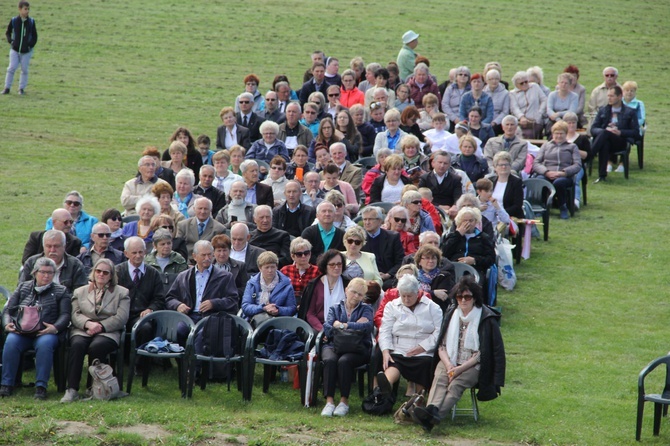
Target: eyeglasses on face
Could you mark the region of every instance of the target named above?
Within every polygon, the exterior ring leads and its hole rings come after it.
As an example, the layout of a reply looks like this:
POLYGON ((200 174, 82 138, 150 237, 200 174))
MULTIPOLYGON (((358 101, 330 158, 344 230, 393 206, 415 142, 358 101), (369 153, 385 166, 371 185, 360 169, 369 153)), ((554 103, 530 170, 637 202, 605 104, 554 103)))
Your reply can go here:
POLYGON ((334 263, 329 263, 326 265, 330 267, 337 268, 342 267, 342 263, 341 262, 338 262, 334 263))
POLYGON ((64 203, 69 206, 72 206, 77 207, 81 206, 81 202, 69 200, 66 200, 64 203))
POLYGON ((417 205, 421 205, 422 204, 421 200, 414 200, 416 201, 412 201, 411 204, 417 205))
POLYGON ((473 299, 473 295, 469 293, 468 294, 464 293, 460 294, 458 294, 456 295, 456 299, 460 301, 461 300, 469 301, 473 299))
POLYGON ((311 250, 307 250, 303 251, 295 252, 293 254, 297 257, 305 257, 310 255, 311 254, 311 250))
POLYGON ((107 233, 92 233, 102 238, 107 238, 111 237, 111 233, 105 232, 107 233))
POLYGON ((238 102, 241 104, 248 104, 251 102, 247 100, 242 101, 242 100, 238 102))
POLYGON ((168 225, 164 225, 159 227, 163 229, 167 229, 171 231, 173 231, 174 230, 174 226, 168 225))
POLYGON ((328 94, 328 97, 338 97, 341 95, 338 93, 331 93, 333 94, 328 94))
POLYGON ((270 167, 272 168, 270 169, 275 170, 282 170, 283 172, 284 168, 282 166, 276 165, 274 165, 270 167))
POLYGON ((394 221, 397 223, 401 223, 405 224, 407 221, 407 219, 406 218, 394 217, 394 221))
POLYGON ((530 82, 526 80, 524 81, 519 82, 519 85, 524 85, 529 83, 530 82))
POLYGON ((74 222, 74 220, 70 219, 66 220, 59 220, 66 225, 72 225, 74 222))
POLYGON ((345 241, 349 244, 355 244, 356 246, 360 246, 362 243, 362 241, 357 239, 348 239, 345 241))
POLYGON ((100 269, 95 269, 95 273, 98 274, 102 274, 104 276, 109 276, 111 273, 111 271, 104 270, 100 269))

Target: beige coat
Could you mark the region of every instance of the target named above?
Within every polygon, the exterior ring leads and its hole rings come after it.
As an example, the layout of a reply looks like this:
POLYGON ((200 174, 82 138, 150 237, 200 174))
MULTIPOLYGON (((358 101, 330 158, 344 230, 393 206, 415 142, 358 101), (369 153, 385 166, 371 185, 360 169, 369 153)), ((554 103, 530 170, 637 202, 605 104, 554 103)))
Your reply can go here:
POLYGON ((81 336, 90 337, 83 328, 87 321, 93 321, 101 323, 105 330, 99 334, 113 340, 119 345, 120 335, 128 320, 129 315, 130 303, 129 292, 127 288, 117 285, 116 287, 108 289, 103 296, 101 308, 99 312, 95 313, 95 296, 94 292, 90 290, 90 284, 76 289, 73 294, 72 301, 72 326, 70 330, 70 336, 81 336))

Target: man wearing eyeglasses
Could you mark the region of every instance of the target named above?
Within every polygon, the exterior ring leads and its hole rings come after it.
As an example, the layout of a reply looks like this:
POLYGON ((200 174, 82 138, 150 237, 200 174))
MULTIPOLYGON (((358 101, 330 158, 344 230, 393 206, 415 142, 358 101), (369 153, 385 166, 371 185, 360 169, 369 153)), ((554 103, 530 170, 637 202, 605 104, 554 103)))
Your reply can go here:
POLYGON ((317 223, 305 229, 302 233, 302 238, 306 239, 312 246, 310 261, 311 264, 315 264, 319 255, 325 252, 329 249, 336 249, 343 252, 345 248, 343 241, 345 231, 334 226, 335 206, 331 203, 327 201, 323 201, 317 207, 316 215, 317 223))
POLYGON ((71 294, 76 288, 86 285, 89 282, 84 272, 83 264, 75 257, 66 253, 65 249, 66 243, 66 237, 65 233, 59 230, 52 229, 46 231, 42 236, 43 253, 34 255, 28 258, 24 264, 19 277, 19 282, 25 282, 33 279, 32 273, 34 265, 38 258, 43 257, 47 257, 54 261, 56 265, 56 273, 54 278, 54 282, 65 286, 71 294))
POLYGON ((284 194, 286 198, 284 202, 273 209, 272 226, 278 229, 284 230, 294 237, 299 237, 306 228, 313 224, 316 215, 315 208, 301 203, 301 187, 300 183, 294 180, 290 180, 285 184, 284 194))
POLYGON ((244 93, 240 94, 237 99, 240 111, 236 113, 236 120, 238 125, 247 128, 250 133, 249 135, 251 143, 261 139, 260 124, 266 120, 252 111, 254 103, 254 98, 252 94, 244 91, 244 93))
POLYGON ((593 89, 588 104, 588 111, 591 122, 594 119, 600 109, 608 105, 608 96, 607 94, 609 89, 615 86, 620 86, 617 80, 618 78, 618 70, 614 67, 606 67, 603 71, 604 82, 593 89))
POLYGON ((271 90, 266 93, 265 98, 265 109, 257 114, 266 120, 272 121, 278 124, 282 124, 286 119, 285 114, 280 111, 278 107, 278 94, 274 91, 271 90))
POLYGON ((89 275, 93 266, 99 259, 104 258, 111 260, 117 266, 125 260, 124 256, 122 252, 110 246, 111 236, 111 231, 108 225, 104 223, 97 223, 93 228, 91 235, 92 244, 90 248, 78 255, 78 259, 81 261, 87 276, 89 275))
MULTIPOLYGON (((66 253, 75 257, 80 254, 82 244, 80 239, 69 232, 73 224, 73 220, 69 212, 65 209, 60 208, 53 211, 51 218, 53 228, 64 233, 66 237, 66 253)), ((25 246, 21 262, 22 264, 26 262, 28 258, 34 255, 43 253, 43 237, 46 231, 35 231, 31 233, 25 246)))
MULTIPOLYGON (((90 242, 90 235, 93 225, 97 223, 98 219, 90 215, 83 211, 84 202, 84 198, 78 191, 74 190, 66 194, 63 204, 63 208, 69 212, 74 222, 70 230, 70 232, 81 240, 83 247, 88 247, 90 242)), ((53 224, 51 218, 48 218, 45 229, 48 230, 53 228, 53 224)))

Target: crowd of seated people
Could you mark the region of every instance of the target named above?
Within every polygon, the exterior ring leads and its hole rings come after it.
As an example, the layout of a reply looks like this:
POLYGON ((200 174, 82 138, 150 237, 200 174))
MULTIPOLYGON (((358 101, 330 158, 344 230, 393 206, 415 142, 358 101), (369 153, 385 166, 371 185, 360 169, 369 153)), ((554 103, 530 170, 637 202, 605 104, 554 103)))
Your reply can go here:
MULTIPOLYGON (((643 103, 635 98, 637 83, 618 84, 616 68, 605 68, 603 84, 593 90, 585 110, 586 93, 574 64, 558 75, 555 89, 542 84, 543 72, 537 67, 518 72, 506 83, 499 63, 490 63, 480 74, 460 65, 440 87, 425 58, 401 79, 396 65, 364 64, 356 57, 340 77, 338 59, 315 57, 300 88, 295 92, 285 76, 277 76, 271 89, 263 96, 259 78, 251 73, 244 78, 244 92, 222 108, 213 151, 206 134, 196 138, 183 126, 173 132, 163 155, 155 146, 137 153, 137 166, 128 166, 130 180, 120 185, 120 203, 106 203, 100 220, 83 211, 84 198, 76 189, 67 193, 62 207, 53 211, 44 231, 31 232, 23 254, 20 283, 10 302, 23 302, 30 293, 53 296, 46 307, 44 339, 30 343, 18 335, 8 337, 8 344, 53 351, 71 319, 71 365, 64 402, 76 401, 84 355, 102 359, 120 343, 119 334, 147 314, 164 308, 186 314, 195 322, 217 311, 239 313, 255 325, 276 316, 298 316, 330 339, 348 328, 365 331, 364 354, 341 354, 328 344, 323 354, 326 406, 321 415, 347 415, 353 368, 367 362, 373 325, 379 329, 380 368, 376 384, 386 393, 402 375, 418 390, 431 388, 428 407, 419 415, 419 423, 430 430, 469 386, 485 383, 494 394, 504 382, 504 361, 479 347, 501 342, 495 313, 482 305, 487 270, 496 262, 495 239, 512 218, 523 219, 524 179, 533 175, 554 183, 561 218, 567 218, 568 187, 579 186, 587 162, 599 156, 599 182, 617 165, 616 152, 641 136, 646 117, 643 103), (480 281, 455 282, 454 263, 465 263, 478 271, 480 281), (377 163, 357 164, 360 158, 375 156, 377 163), (338 380, 341 398, 337 408, 333 400, 338 380), (476 335, 480 318, 487 331, 476 335), (434 374, 432 364, 436 354, 440 365, 434 374), (544 133, 548 140, 531 150, 544 133), (582 129, 588 122, 593 140, 582 129)), ((5 355, 0 396, 12 395, 16 360, 5 347, 5 355)), ((39 356, 36 398, 45 399, 50 362, 39 356)), ((405 45, 410 51, 419 35, 409 34, 405 45)), ((17 333, 13 324, 3 317, 5 332, 17 333)), ((146 327, 137 340, 150 341, 152 334, 146 327)))

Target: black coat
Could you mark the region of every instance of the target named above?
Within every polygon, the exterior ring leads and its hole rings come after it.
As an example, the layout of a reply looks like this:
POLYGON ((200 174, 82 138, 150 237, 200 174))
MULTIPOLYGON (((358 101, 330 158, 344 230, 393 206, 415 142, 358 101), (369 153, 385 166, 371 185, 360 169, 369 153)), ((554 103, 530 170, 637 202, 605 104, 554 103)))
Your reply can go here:
MULTIPOLYGON (((386 174, 384 173, 376 178, 373 182, 370 189, 370 203, 382 202, 382 194, 384 183, 386 179, 386 174)), ((406 176, 402 175, 400 177, 400 181, 403 185, 407 185, 411 181, 406 176)))
POLYGON ((291 227, 287 227, 286 217, 289 213, 285 202, 273 209, 273 220, 272 227, 286 231, 291 235, 295 237, 301 236, 301 235, 306 228, 312 225, 316 217, 316 212, 313 207, 300 203, 300 208, 296 211, 297 215, 297 224, 291 227))
POLYGON ((443 247, 443 256, 455 263, 459 258, 467 256, 473 257, 476 263, 474 267, 480 274, 480 285, 486 281, 486 270, 493 265, 496 259, 495 246, 492 238, 484 232, 480 232, 476 235, 467 240, 467 247, 466 244, 466 238, 457 231, 448 234, 443 247))
POLYGON ((52 282, 50 286, 37 295, 35 292, 35 280, 28 280, 30 281, 21 282, 10 297, 2 313, 2 323, 4 327, 12 321, 11 316, 19 305, 31 305, 38 304, 42 306, 42 321, 54 325, 60 334, 70 325, 71 315, 71 293, 63 286, 52 282))
POLYGON ((272 227, 268 231, 263 232, 257 229, 251 232, 249 243, 265 250, 274 252, 278 256, 279 264, 279 268, 292 263, 292 260, 290 254, 290 235, 285 231, 272 227))
POLYGON ((379 248, 378 252, 372 251, 369 241, 371 237, 367 234, 368 242, 361 250, 365 252, 369 252, 375 255, 378 268, 381 273, 387 273, 393 277, 384 281, 383 288, 385 290, 391 286, 396 273, 402 264, 403 259, 405 255, 404 249, 401 241, 400 236, 397 232, 380 229, 379 242, 379 248))
MULTIPOLYGON (((243 115, 239 111, 236 115, 236 121, 238 126, 244 127, 248 128, 249 132, 249 139, 250 143, 249 147, 244 148, 248 150, 253 143, 261 138, 260 129, 260 125, 266 120, 259 116, 255 113, 251 112, 250 117, 249 115, 247 126, 244 126, 243 121, 243 115)), ((238 128, 238 134, 240 131, 239 127, 238 128)))
MULTIPOLYGON (((237 144, 243 147, 247 150, 251 147, 250 133, 249 129, 243 126, 238 124, 236 127, 236 134, 237 144)), ((222 125, 217 128, 217 134, 216 145, 217 149, 221 150, 226 149, 225 144, 225 132, 226 128, 225 125, 222 125)))
MULTIPOLYGON (((503 201, 502 206, 509 215, 519 218, 524 218, 523 203, 524 198, 523 189, 523 181, 515 175, 510 175, 503 196, 503 201)), ((493 182, 493 187, 494 191, 498 180, 498 177, 494 175, 488 178, 493 182)))
MULTIPOLYGON (((64 263, 60 271, 59 278, 60 284, 66 287, 70 293, 73 293, 75 289, 88 284, 88 279, 84 271, 84 268, 81 262, 76 258, 66 253, 64 257, 64 263)), ((43 256, 42 254, 38 254, 30 257, 24 264, 24 266, 20 273, 19 282, 24 282, 34 279, 31 273, 37 259, 43 256)))
POLYGON ((220 210, 226 205, 226 197, 224 192, 213 186, 205 191, 199 184, 193 189, 193 194, 197 194, 207 198, 212 202, 212 210, 211 215, 216 216, 220 210))
POLYGON ((117 280, 119 285, 127 288, 129 292, 130 304, 128 323, 133 324, 139 317, 141 312, 147 309, 156 311, 165 309, 165 290, 162 279, 162 273, 152 266, 145 264, 145 273, 141 278, 138 286, 135 286, 133 279, 134 270, 131 275, 129 268, 135 269, 126 261, 115 267, 117 275, 117 280))
MULTIPOLYGON (((213 306, 212 311, 203 314, 207 315, 222 311, 233 314, 237 313, 239 306, 239 300, 237 290, 232 275, 220 268, 213 267, 210 276, 203 293, 201 303, 210 300, 213 306)), ((173 283, 166 297, 166 309, 176 311, 180 304, 184 304, 192 309, 189 313, 193 313, 196 301, 195 278, 195 266, 185 271, 181 272, 173 283)))
POLYGON ((262 205, 264 204, 270 206, 271 208, 274 207, 274 197, 272 187, 258 182, 256 184, 256 205, 262 205))
POLYGON ((461 196, 462 192, 462 181, 460 176, 453 171, 453 169, 449 169, 447 174, 441 185, 439 184, 433 171, 422 175, 419 181, 419 188, 424 187, 428 187, 433 192, 433 204, 440 205, 453 206, 461 196))
MULTIPOLYGON (((478 331, 479 335, 480 366, 477 398, 481 401, 487 401, 495 399, 499 395, 504 384, 506 364, 506 360, 503 341, 499 326, 500 314, 495 310, 483 305, 478 331)), ((437 345, 441 345, 446 335, 447 329, 456 306, 452 304, 444 314, 443 321, 438 338, 437 345)), ((436 361, 440 360, 436 350, 436 361)))
MULTIPOLYGON (((43 244, 43 236, 46 231, 36 231, 31 233, 25 246, 21 262, 25 263, 29 257, 38 254, 42 254, 44 251, 43 244)), ((77 257, 80 253, 82 243, 79 238, 68 233, 66 233, 66 253, 72 256, 77 257)))
MULTIPOLYGON (((320 281, 324 274, 320 274, 318 277, 310 281, 304 289, 298 310, 298 318, 306 321, 306 315, 311 303, 314 292, 315 287, 320 281)), ((345 291, 350 281, 351 280, 343 276, 342 275, 343 286, 345 291)), ((327 314, 324 314, 324 320, 327 319, 327 314)))
MULTIPOLYGON (((316 264, 318 256, 326 251, 321 237, 319 228, 317 223, 306 228, 302 233, 302 237, 310 242, 312 246, 310 261, 311 264, 316 264)), ((335 234, 328 249, 336 249, 339 251, 345 251, 343 240, 345 232, 339 228, 335 228, 335 234)))

